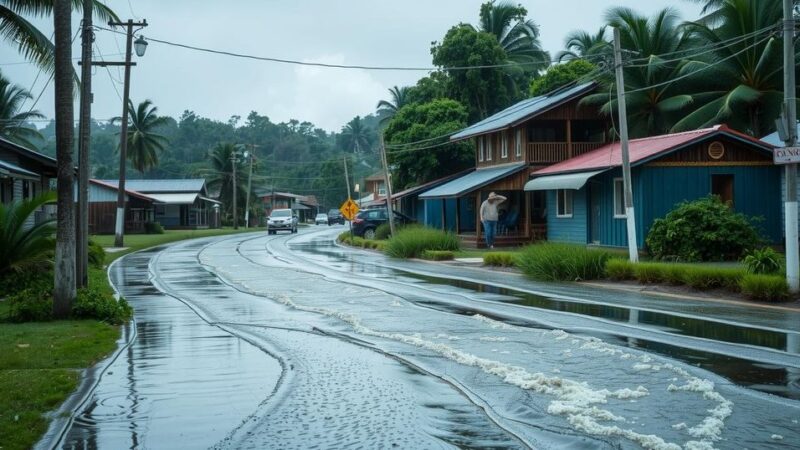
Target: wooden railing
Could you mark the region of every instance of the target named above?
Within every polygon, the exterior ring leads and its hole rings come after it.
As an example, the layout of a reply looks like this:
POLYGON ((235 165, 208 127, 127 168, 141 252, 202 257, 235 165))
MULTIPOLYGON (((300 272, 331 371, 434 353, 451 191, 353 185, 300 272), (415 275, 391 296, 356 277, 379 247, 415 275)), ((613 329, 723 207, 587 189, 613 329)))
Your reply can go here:
POLYGON ((571 143, 563 142, 537 142, 528 144, 528 162, 533 163, 555 163, 586 153, 603 145, 603 142, 575 142, 571 143))

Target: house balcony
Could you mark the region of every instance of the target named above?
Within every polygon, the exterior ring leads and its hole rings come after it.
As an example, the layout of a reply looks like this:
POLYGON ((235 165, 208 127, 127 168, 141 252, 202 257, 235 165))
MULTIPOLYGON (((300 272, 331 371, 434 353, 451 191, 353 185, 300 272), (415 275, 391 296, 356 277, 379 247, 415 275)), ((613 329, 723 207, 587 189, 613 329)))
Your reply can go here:
POLYGON ((528 162, 534 164, 554 164, 579 155, 589 152, 602 146, 604 142, 536 142, 534 143, 528 143, 528 162))

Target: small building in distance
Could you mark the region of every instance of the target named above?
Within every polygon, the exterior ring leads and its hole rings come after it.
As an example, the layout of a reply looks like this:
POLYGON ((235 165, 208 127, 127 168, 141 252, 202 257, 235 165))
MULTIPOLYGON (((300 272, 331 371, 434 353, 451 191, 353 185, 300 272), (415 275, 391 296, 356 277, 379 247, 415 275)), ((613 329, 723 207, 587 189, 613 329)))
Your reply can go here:
MULTIPOLYGON (((89 183, 88 206, 89 215, 88 224, 90 234, 115 234, 116 215, 118 190, 116 185, 112 185, 102 180, 91 179, 89 183)), ((126 188, 125 195, 126 207, 124 223, 124 233, 142 233, 146 231, 145 224, 154 220, 155 199, 144 194, 126 188)))
POLYGON ((298 220, 301 222, 313 221, 316 215, 319 211, 319 204, 315 196, 311 195, 306 196, 292 193, 265 191, 257 194, 263 204, 265 216, 268 217, 274 209, 292 209, 294 213, 298 216, 298 220))
MULTIPOLYGON (((56 178, 57 163, 55 159, 0 137, 0 203, 8 204, 14 201, 31 198, 51 190, 51 181, 56 178)), ((30 223, 51 219, 55 217, 55 205, 46 205, 29 218, 30 223)))

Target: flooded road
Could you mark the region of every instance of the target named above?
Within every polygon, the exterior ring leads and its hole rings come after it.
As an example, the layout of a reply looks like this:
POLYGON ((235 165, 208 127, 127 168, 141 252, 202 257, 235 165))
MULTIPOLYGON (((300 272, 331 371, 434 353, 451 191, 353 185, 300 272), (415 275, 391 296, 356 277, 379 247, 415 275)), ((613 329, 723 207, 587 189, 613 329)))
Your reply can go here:
POLYGON ((293 235, 252 234, 185 242, 167 248, 129 255, 111 267, 111 279, 136 310, 136 335, 110 366, 58 445, 63 448, 626 448, 795 448, 800 440, 800 314, 779 308, 756 308, 712 302, 674 300, 632 293, 615 293, 580 286, 533 283, 517 275, 442 264, 390 260, 378 254, 339 247, 332 242, 337 230, 320 227, 293 235))

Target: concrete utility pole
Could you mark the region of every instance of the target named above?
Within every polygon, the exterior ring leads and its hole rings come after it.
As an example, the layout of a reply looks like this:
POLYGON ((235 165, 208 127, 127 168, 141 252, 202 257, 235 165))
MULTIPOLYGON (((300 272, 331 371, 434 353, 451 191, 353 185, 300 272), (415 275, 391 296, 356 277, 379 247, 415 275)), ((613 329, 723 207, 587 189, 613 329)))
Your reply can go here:
POLYGON ((82 35, 80 113, 78 156, 78 205, 76 243, 76 288, 82 288, 88 286, 88 198, 90 138, 92 93, 91 88, 91 74, 92 46, 94 35, 92 26, 93 0, 83 0, 83 6, 82 35))
POLYGON ((620 138, 625 207, 626 215, 629 258, 631 262, 638 262, 638 248, 635 221, 635 214, 633 202, 630 163, 629 158, 628 137, 625 90, 622 57, 622 53, 620 41, 620 33, 618 28, 614 28, 614 50, 617 93, 619 123, 620 129, 620 138))
POLYGON ((237 204, 237 192, 236 169, 236 159, 238 155, 236 149, 231 153, 232 171, 232 188, 233 210, 233 227, 235 230, 238 229, 237 204))
MULTIPOLYGON (((790 292, 795 293, 800 292, 800 267, 798 243, 798 214, 797 191, 797 163, 785 165, 785 187, 786 191, 784 208, 785 224, 785 230, 786 274, 790 292)), ((787 127, 786 147, 794 147, 797 142, 797 114, 796 110, 795 51, 794 41, 795 27, 795 20, 793 14, 793 0, 783 0, 784 28, 784 92, 787 127)))
POLYGON ((392 236, 395 236, 395 228, 393 210, 391 201, 392 193, 390 178, 390 174, 388 169, 388 165, 384 143, 383 133, 379 133, 381 159, 383 168, 387 196, 386 198, 387 212, 390 228, 390 232, 392 236))
MULTIPOLYGON (((127 28, 126 37, 126 54, 124 63, 116 63, 102 62, 96 65, 108 66, 109 65, 124 65, 125 69, 124 77, 123 98, 123 108, 120 133, 120 146, 119 155, 120 157, 118 191, 115 232, 115 247, 122 247, 124 243, 125 193, 127 146, 127 135, 129 110, 128 106, 130 94, 130 71, 132 66, 137 64, 131 61, 132 55, 133 39, 134 27, 142 28, 147 26, 146 20, 138 23, 131 20, 124 22, 118 22, 110 21, 109 26, 124 26, 127 28)), ((143 40, 141 38, 137 40, 137 55, 143 56, 146 45, 146 41, 142 47, 143 40)))

